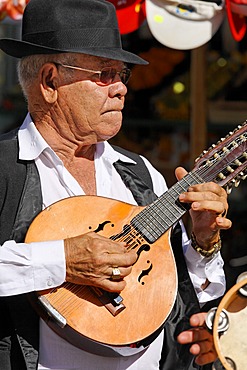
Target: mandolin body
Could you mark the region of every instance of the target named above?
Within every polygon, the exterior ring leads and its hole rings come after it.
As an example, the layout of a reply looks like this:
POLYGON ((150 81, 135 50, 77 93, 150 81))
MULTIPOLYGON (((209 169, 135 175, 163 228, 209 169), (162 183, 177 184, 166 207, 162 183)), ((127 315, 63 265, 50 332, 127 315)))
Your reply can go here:
POLYGON ((144 207, 135 206, 119 201, 97 196, 77 196, 65 199, 55 203, 40 213, 35 219, 31 225, 26 236, 26 243, 33 242, 63 239, 94 231, 103 236, 121 241, 128 239, 128 243, 137 253, 139 257, 132 270, 131 274, 125 278, 128 286, 120 293, 125 307, 121 312, 114 316, 98 298, 89 287, 66 283, 55 289, 38 292, 38 295, 44 296, 48 301, 66 320, 66 325, 62 328, 48 320, 54 330, 63 337, 67 338, 66 330, 68 329, 68 336, 73 336, 72 343, 80 348, 80 341, 84 342, 85 338, 104 344, 116 346, 133 346, 161 329, 174 304, 177 291, 177 278, 175 262, 169 239, 169 230, 165 233, 155 242, 150 244, 129 225, 131 220, 135 215, 141 212, 144 207), (130 231, 126 226, 130 226, 130 231))

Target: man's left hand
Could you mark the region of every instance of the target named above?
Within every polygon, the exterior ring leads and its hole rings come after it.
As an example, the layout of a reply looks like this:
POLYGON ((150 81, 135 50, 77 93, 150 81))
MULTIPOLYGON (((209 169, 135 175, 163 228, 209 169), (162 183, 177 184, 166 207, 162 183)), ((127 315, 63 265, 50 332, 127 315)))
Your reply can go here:
MULTIPOLYGON (((224 230, 230 228, 232 224, 230 220, 225 217, 228 211, 227 192, 220 186, 213 182, 191 185, 187 191, 183 193, 179 196, 179 200, 183 203, 189 203, 191 206, 190 213, 192 220, 194 234, 197 242, 200 247, 206 250, 210 250, 215 243, 219 240, 219 233, 221 229, 224 230)), ((187 173, 187 171, 181 167, 176 168, 176 176, 178 180, 182 179, 187 173)))
POLYGON ((199 365, 205 365, 214 362, 217 358, 217 354, 214 345, 213 339, 213 335, 209 332, 205 326, 206 313, 198 313, 191 316, 190 321, 191 329, 182 332, 178 335, 177 340, 180 344, 191 344, 190 349, 190 353, 195 356, 195 362, 199 365))

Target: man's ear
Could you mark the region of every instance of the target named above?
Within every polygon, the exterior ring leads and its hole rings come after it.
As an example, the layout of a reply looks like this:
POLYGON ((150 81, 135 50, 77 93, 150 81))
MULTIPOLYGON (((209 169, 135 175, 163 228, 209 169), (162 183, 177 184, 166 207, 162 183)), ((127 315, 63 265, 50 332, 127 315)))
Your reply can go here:
POLYGON ((51 104, 55 102, 57 99, 58 74, 58 72, 56 66, 52 63, 47 63, 42 66, 42 67, 39 72, 40 78, 40 86, 41 92, 46 102, 51 104))

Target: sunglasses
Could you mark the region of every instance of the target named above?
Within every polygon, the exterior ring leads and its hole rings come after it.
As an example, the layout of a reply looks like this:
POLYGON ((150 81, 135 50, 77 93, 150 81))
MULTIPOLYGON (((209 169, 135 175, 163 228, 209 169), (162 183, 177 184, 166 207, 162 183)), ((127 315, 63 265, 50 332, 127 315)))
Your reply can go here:
POLYGON ((112 83, 118 74, 120 78, 122 83, 126 85, 128 82, 131 76, 131 70, 127 68, 122 69, 119 73, 115 68, 110 67, 106 67, 101 70, 102 71, 97 71, 74 66, 72 66, 60 63, 53 63, 57 66, 61 66, 65 68, 68 68, 81 71, 95 73, 93 74, 98 74, 99 80, 102 85, 108 85, 112 83))

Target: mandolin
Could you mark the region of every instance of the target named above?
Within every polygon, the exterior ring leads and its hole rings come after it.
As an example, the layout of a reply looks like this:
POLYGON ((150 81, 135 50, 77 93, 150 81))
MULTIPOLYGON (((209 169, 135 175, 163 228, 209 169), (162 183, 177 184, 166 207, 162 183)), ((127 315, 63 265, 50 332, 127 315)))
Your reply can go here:
POLYGON ((135 250, 138 257, 130 275, 126 277, 127 286, 120 295, 109 293, 100 289, 66 282, 61 286, 53 289, 34 293, 36 307, 49 326, 59 335, 74 345, 84 350, 104 356, 121 356, 133 354, 144 349, 146 344, 153 340, 161 331, 167 318, 173 307, 177 291, 177 277, 175 261, 170 243, 170 229, 187 212, 188 207, 177 198, 192 185, 213 181, 226 189, 229 194, 233 185, 237 186, 241 180, 246 178, 247 156, 247 123, 245 122, 202 154, 196 161, 194 169, 151 204, 145 207, 135 206, 115 200, 96 196, 77 196, 64 199, 53 204, 42 211, 34 220, 30 226, 26 236, 26 243, 63 239, 93 231, 113 240, 126 242, 129 250, 135 250))

